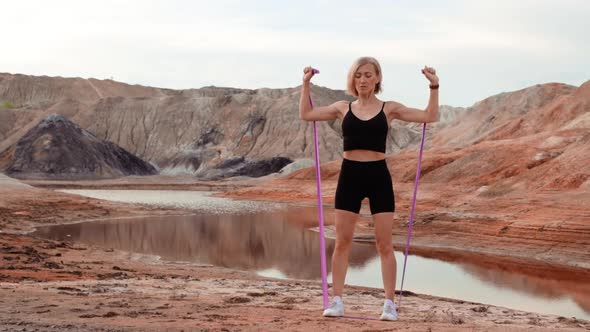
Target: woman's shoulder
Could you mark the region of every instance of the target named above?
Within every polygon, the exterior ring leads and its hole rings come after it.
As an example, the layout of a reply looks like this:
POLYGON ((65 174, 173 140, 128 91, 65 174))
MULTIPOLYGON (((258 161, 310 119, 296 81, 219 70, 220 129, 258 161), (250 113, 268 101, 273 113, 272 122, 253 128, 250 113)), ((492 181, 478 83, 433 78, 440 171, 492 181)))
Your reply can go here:
POLYGON ((346 111, 348 108, 351 102, 351 101, 344 100, 340 100, 335 102, 331 105, 341 111, 346 111))
POLYGON ((404 105, 396 101, 383 101, 384 105, 384 111, 387 113, 394 113, 404 107, 404 105))
POLYGON ((348 106, 351 102, 352 101, 344 100, 341 100, 334 102, 333 105, 344 105, 348 106))

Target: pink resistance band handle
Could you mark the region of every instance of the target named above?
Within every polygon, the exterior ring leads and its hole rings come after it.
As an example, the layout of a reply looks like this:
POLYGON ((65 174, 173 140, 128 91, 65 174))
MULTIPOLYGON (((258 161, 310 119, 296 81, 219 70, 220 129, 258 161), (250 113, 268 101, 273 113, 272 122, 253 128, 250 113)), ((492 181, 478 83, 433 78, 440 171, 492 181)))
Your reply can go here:
MULTIPOLYGON (((316 186, 319 223, 320 243, 320 252, 321 272, 323 296, 323 308, 325 309, 329 306, 327 278, 327 266, 326 259, 325 240, 324 236, 325 232, 324 227, 324 217, 321 190, 320 160, 319 157, 319 147, 317 129, 317 125, 315 120, 313 124, 314 142, 315 161, 316 179, 316 186)), ((309 99, 313 111, 314 105, 310 93, 309 99)), ((312 69, 313 73, 316 74, 320 71, 316 69, 312 69)))

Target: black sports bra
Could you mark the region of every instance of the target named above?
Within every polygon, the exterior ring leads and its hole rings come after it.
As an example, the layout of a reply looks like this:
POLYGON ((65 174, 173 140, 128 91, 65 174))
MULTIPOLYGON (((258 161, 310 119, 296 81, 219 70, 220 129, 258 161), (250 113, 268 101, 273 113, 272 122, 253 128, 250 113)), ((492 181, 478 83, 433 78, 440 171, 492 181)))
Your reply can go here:
POLYGON ((343 143, 344 151, 354 150, 357 149, 368 150, 385 153, 386 151, 386 142, 389 125, 384 111, 385 101, 380 111, 380 112, 369 120, 361 120, 352 112, 351 105, 352 101, 349 105, 349 109, 342 122, 343 143))

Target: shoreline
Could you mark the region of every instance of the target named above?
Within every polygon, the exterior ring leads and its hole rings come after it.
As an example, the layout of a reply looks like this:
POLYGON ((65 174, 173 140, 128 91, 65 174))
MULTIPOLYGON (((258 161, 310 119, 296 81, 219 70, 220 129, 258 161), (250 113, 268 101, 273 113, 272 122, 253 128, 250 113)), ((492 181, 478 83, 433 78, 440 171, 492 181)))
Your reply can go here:
MULTIPOLYGON (((1 245, 2 261, 12 264, 0 270, 0 290, 3 307, 10 309, 0 311, 0 328, 11 328, 22 325, 50 330, 98 330, 106 328, 118 328, 126 330, 150 330, 155 323, 161 328, 176 330, 189 328, 259 330, 261 319, 269 329, 300 330, 324 328, 338 328, 344 330, 404 328, 411 331, 438 330, 488 330, 493 331, 516 330, 570 331, 590 328, 590 321, 532 313, 463 301, 422 295, 404 297, 404 307, 408 310, 398 322, 358 321, 347 319, 326 319, 321 316, 321 298, 318 294, 319 282, 294 281, 261 277, 250 273, 210 266, 192 266, 186 263, 154 261, 138 255, 102 248, 33 238, 25 234, 16 234, 36 225, 59 224, 71 222, 81 217, 86 219, 125 218, 143 215, 173 215, 192 211, 101 201, 38 188, 3 187, 0 192, 1 245), (36 298, 29 303, 23 303, 17 298, 36 298), (57 323, 56 318, 68 321, 67 325, 57 323), (60 303, 60 308, 54 307, 54 303, 60 303), (26 211, 27 207, 38 212, 26 211), (105 291, 96 291, 97 287, 105 291)), ((349 314, 355 313, 376 316, 381 305, 381 289, 346 285, 346 296, 360 305, 348 306, 349 314)), ((516 262, 511 266, 517 266, 523 262, 516 262)))
MULTIPOLYGON (((503 258, 507 257, 544 265, 548 263, 555 266, 574 269, 590 270, 590 225, 585 225, 580 236, 574 239, 587 238, 585 244, 589 251, 580 250, 581 256, 571 253, 533 258, 546 247, 566 246, 572 241, 570 232, 561 225, 552 226, 519 224, 514 222, 515 216, 491 216, 469 212, 453 214, 454 209, 441 209, 427 200, 422 204, 424 212, 417 210, 411 247, 423 251, 427 250, 456 252, 468 250, 472 253, 503 258), (535 250, 534 246, 520 248, 521 243, 529 241, 524 235, 528 231, 548 234, 553 232, 562 234, 547 237, 562 238, 566 236, 565 240, 544 243, 541 237, 530 242, 538 246, 540 250, 535 250), (478 227, 481 222, 488 223, 483 228, 479 228, 482 242, 473 247, 456 240, 462 236, 473 236, 475 232, 461 232, 460 228, 478 227), (439 229, 431 230, 424 230, 420 227, 428 224, 435 227, 439 226, 431 224, 433 220, 442 222, 439 229), (457 234, 456 238, 448 239, 438 236, 446 232, 457 234), (498 236, 502 235, 502 243, 493 243, 498 236), (515 241, 519 250, 512 250, 511 246, 515 241)), ((141 177, 94 181, 72 181, 26 180, 22 182, 35 187, 53 190, 69 189, 76 190, 157 190, 190 191, 219 191, 216 196, 244 200, 276 202, 315 207, 315 192, 301 190, 304 194, 288 197, 280 192, 270 192, 265 188, 256 186, 264 181, 257 179, 237 181, 217 181, 209 182, 181 179, 168 176, 155 176, 146 181, 141 177)), ((395 218, 400 222, 395 225, 393 241, 397 248, 405 244, 405 238, 409 206, 403 202, 397 209, 395 218)), ((372 230, 367 215, 371 214, 364 203, 354 237, 356 241, 372 241, 372 230)), ((324 209, 329 210, 333 203, 332 184, 326 180, 328 189, 324 191, 324 209)), ((329 211, 326 216, 326 225, 331 225, 331 216, 329 211)), ((289 194, 303 187, 300 183, 289 194)), ((328 227, 326 236, 334 236, 328 227)), ((278 179, 278 183, 294 181, 282 181, 278 179)), ((409 184, 399 184, 400 188, 409 184)), ((498 205, 507 204, 501 201, 498 205)))

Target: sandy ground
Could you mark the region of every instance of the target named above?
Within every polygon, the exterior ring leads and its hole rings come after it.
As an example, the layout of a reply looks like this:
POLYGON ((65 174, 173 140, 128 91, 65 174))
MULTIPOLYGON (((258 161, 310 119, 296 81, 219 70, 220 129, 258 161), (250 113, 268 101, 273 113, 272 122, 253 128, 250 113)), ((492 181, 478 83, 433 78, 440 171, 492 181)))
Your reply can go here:
MULTIPOLYGON (((500 307, 409 293, 405 296, 399 322, 386 322, 348 318, 327 319, 321 316, 322 299, 320 283, 278 280, 217 267, 175 262, 160 261, 152 257, 72 243, 35 239, 25 234, 37 225, 58 224, 98 218, 182 213, 183 211, 101 201, 23 185, 0 176, 0 331, 311 331, 533 331, 567 331, 590 330, 590 322, 579 319, 530 313, 500 307)), ((360 287, 347 287, 345 297, 348 315, 375 318, 379 315, 382 302, 382 290, 360 287)), ((505 262, 514 268, 528 261, 517 255, 505 262)), ((429 246, 422 245, 422 254, 435 253, 429 246)), ((361 223, 360 230, 371 225, 361 223)))

